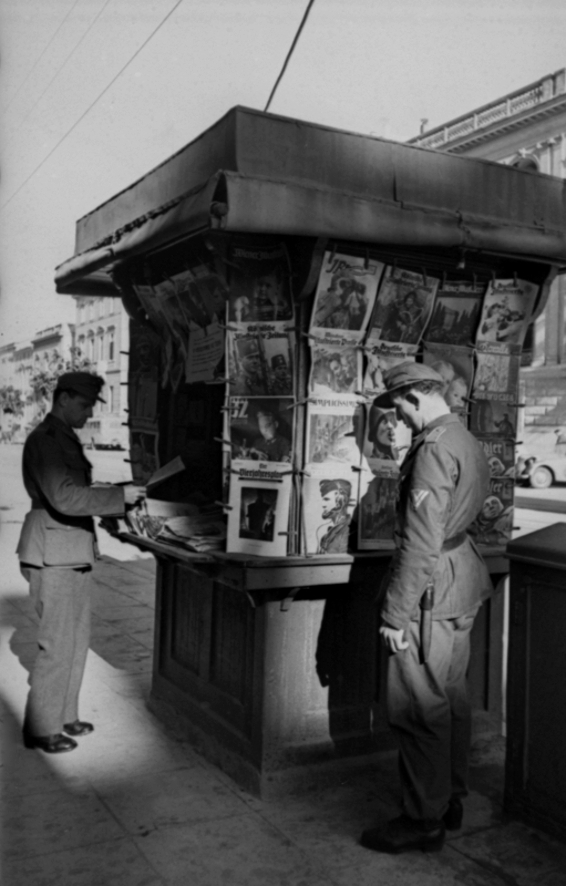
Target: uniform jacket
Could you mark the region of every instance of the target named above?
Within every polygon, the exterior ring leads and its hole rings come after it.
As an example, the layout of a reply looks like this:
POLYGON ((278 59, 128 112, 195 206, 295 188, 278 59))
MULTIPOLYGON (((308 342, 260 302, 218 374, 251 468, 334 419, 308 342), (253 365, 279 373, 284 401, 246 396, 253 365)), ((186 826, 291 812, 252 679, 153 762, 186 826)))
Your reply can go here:
POLYGON ((83 452, 82 445, 74 431, 50 413, 28 437, 23 449, 23 474, 24 484, 31 499, 31 510, 25 518, 17 550, 21 562, 37 566, 80 566, 92 564, 95 558, 95 538, 93 516, 123 515, 124 511, 124 490, 117 486, 91 487, 91 465, 83 452))
POLYGON ((405 629, 410 620, 419 618, 419 603, 427 585, 432 584, 434 591, 433 620, 452 619, 473 611, 493 590, 488 571, 474 543, 465 533, 480 511, 489 490, 489 465, 480 444, 462 425, 458 417, 449 413, 433 421, 416 437, 402 466, 395 538, 397 550, 394 556, 382 611, 382 619, 390 627, 405 629))

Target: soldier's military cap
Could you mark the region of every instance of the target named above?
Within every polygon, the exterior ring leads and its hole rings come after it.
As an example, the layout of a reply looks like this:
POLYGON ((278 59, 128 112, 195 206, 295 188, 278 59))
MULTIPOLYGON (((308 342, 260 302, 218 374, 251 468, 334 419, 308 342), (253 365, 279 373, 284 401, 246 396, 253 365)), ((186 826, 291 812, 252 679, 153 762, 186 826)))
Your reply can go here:
POLYGON ((386 388, 385 392, 381 394, 374 400, 373 405, 382 408, 393 408, 394 404, 392 400, 392 395, 398 390, 409 385, 425 381, 433 381, 444 385, 444 380, 441 375, 431 367, 425 364, 406 361, 392 367, 383 374, 383 380, 386 388))
POLYGON ((100 376, 86 372, 77 371, 75 372, 67 372, 63 374, 58 378, 55 391, 65 391, 75 393, 93 401, 107 402, 100 397, 100 392, 105 382, 100 376))
POLYGON ((331 480, 323 480, 319 482, 320 490, 320 494, 323 496, 327 495, 329 491, 336 490, 350 497, 352 485, 349 481, 342 479, 333 479, 331 480))

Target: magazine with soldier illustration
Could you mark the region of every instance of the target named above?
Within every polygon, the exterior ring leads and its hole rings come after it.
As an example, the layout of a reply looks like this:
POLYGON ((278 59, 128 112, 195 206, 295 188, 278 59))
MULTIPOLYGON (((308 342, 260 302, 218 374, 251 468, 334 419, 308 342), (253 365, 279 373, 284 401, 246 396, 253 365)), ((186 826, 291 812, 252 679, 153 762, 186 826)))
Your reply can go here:
POLYGON ((310 329, 330 329, 345 330, 356 333, 357 341, 363 337, 373 309, 378 286, 383 270, 384 265, 380 262, 333 251, 325 251, 314 301, 310 329))
POLYGON ((469 347, 474 343, 486 287, 485 284, 477 284, 467 281, 446 281, 441 284, 437 292, 431 317, 423 336, 425 342, 469 347))
POLYGON ((370 458, 360 477, 359 506, 357 520, 359 550, 373 550, 392 547, 395 523, 395 516, 399 485, 399 466, 393 461, 370 458))
POLYGON ((383 378, 384 373, 394 366, 407 361, 414 361, 417 348, 416 346, 385 342, 379 342, 365 346, 364 350, 366 365, 363 380, 363 390, 364 394, 377 396, 385 390, 383 378))
POLYGON ((259 398, 229 397, 227 438, 230 442, 232 458, 271 462, 290 463, 292 458, 293 424, 294 413, 292 398, 259 398))
POLYGON ((478 399, 473 402, 470 415, 470 431, 476 436, 480 437, 484 435, 496 435, 508 439, 514 439, 516 435, 517 419, 517 407, 496 399, 478 399))
POLYGON ((378 292, 373 315, 371 319, 367 344, 373 345, 376 341, 397 342, 415 345, 419 343, 430 317, 439 280, 422 273, 399 269, 392 266, 387 266, 378 292))
POLYGON ((307 406, 306 433, 306 461, 310 463, 339 463, 359 466, 364 432, 364 408, 359 398, 351 397, 318 398, 310 397, 307 406))
POLYGON ((286 322, 288 326, 293 319, 293 303, 291 295, 289 261, 285 246, 281 243, 270 245, 235 240, 230 252, 230 289, 228 315, 228 320, 238 324, 272 322, 286 322))
POLYGON ((291 469, 289 465, 278 463, 234 459, 231 465, 227 536, 227 551, 254 554, 260 556, 285 556, 287 552, 288 525, 291 489, 291 469))
POLYGON ((359 479, 359 471, 354 471, 348 464, 307 464, 303 473, 302 492, 302 553, 307 554, 343 554, 348 551, 352 517, 357 506, 359 479))
POLYGON ((476 356, 476 370, 473 388, 473 395, 475 399, 497 400, 508 403, 516 403, 518 390, 521 346, 495 342, 478 342, 476 356))
POLYGON ((310 336, 311 368, 309 382, 309 392, 325 396, 335 394, 361 392, 361 379, 362 359, 360 347, 352 338, 343 333, 326 333, 322 336, 310 336))
POLYGON ((529 324, 531 320, 533 308, 538 291, 538 286, 528 281, 507 279, 501 280, 496 279, 489 283, 484 299, 482 312, 478 326, 476 342, 486 341, 522 345, 529 324))
POLYGON ((411 446, 412 434, 406 424, 398 419, 395 409, 376 406, 373 402, 365 406, 366 414, 363 448, 364 459, 382 462, 394 462, 400 466, 411 446))
POLYGON ((478 436, 477 438, 484 451, 489 463, 490 471, 490 476, 494 478, 515 478, 515 446, 513 441, 508 439, 497 439, 478 436))
POLYGON ((465 412, 468 408, 468 403, 471 393, 474 372, 473 349, 464 347, 441 344, 431 344, 427 342, 424 346, 423 355, 423 362, 428 365, 442 376, 444 384, 443 395, 452 412, 465 412))
POLYGON ((283 324, 259 323, 261 324, 248 324, 230 325, 226 334, 227 366, 230 394, 246 396, 293 396, 293 371, 294 333, 283 324))
POLYGON ((513 480, 493 478, 490 481, 490 488, 489 493, 485 500, 480 513, 468 531, 477 544, 497 546, 504 546, 511 540, 513 525, 513 512, 514 484, 513 480))

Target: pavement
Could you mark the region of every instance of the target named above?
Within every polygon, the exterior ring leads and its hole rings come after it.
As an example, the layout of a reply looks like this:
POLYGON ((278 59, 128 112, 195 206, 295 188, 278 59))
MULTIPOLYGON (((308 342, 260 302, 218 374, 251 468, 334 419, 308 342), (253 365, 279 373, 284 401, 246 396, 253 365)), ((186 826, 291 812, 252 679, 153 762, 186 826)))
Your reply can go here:
POLYGON ((517 886, 563 886, 566 882, 566 845, 502 813, 504 741, 500 736, 479 735, 474 742, 470 794, 465 803, 464 828, 450 835, 441 853, 410 852, 399 856, 381 855, 358 846, 360 831, 399 813, 395 759, 390 755, 376 757, 373 772, 353 771, 350 778, 332 779, 291 796, 263 802, 240 789, 229 777, 195 752, 182 736, 153 716, 146 706, 151 680, 154 612, 154 558, 102 536, 103 559, 96 565, 92 640, 81 698, 81 718, 95 722, 95 732, 79 740, 78 750, 56 756, 23 748, 21 730, 29 670, 35 654, 35 616, 13 552, 27 504, 16 467, 22 450, 0 446, 0 545, 2 569, 0 576, 0 825, 2 886, 255 886, 517 886))

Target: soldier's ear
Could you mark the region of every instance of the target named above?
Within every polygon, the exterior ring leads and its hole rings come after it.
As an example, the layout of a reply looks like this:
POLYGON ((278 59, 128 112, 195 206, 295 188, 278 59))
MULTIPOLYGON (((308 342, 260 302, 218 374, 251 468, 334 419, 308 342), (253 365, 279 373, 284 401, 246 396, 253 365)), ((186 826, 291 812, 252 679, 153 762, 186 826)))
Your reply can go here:
POLYGON ((417 396, 412 392, 408 392, 405 399, 414 406, 414 407, 417 411, 420 407, 420 402, 417 396))

